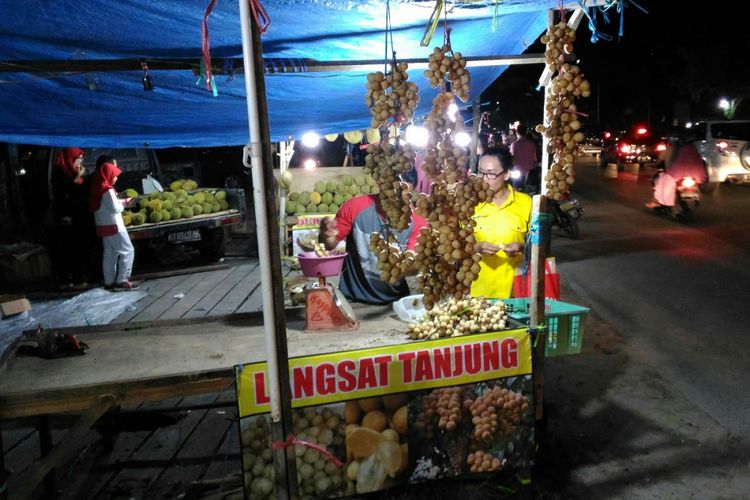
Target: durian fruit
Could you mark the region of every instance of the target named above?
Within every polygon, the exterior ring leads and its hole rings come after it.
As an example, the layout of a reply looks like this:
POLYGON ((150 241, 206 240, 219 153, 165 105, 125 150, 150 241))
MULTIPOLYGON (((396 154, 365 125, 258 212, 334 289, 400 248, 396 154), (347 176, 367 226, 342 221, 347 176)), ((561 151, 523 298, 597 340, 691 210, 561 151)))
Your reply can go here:
POLYGON ((165 210, 162 209, 160 212, 161 213, 162 221, 167 221, 171 220, 171 215, 169 211, 165 210))
POLYGON ((170 210, 170 215, 172 220, 174 220, 182 218, 182 212, 180 208, 175 207, 170 210))
POLYGON ((296 192, 290 192, 287 197, 288 201, 295 202, 299 201, 300 197, 300 193, 296 192))
POLYGON ((325 192, 321 197, 321 203, 329 204, 332 202, 333 198, 333 196, 331 192, 325 192))
POLYGON ((125 191, 127 199, 128 198, 134 198, 138 196, 138 192, 135 189, 129 188, 125 191))
POLYGON ((229 208, 228 202, 225 200, 221 200, 218 202, 220 206, 220 210, 225 211, 223 210, 228 210, 229 208))
POLYGON ((344 195, 340 193, 336 193, 333 197, 333 203, 340 206, 343 203, 344 199, 344 195))
POLYGON ((292 201, 288 201, 285 208, 286 208, 286 212, 288 215, 292 215, 296 213, 297 207, 298 206, 296 202, 292 201))
POLYGON ((212 213, 215 213, 221 211, 221 206, 219 202, 215 201, 214 202, 212 205, 212 213))
POLYGON ((172 210, 174 206, 174 205, 173 201, 166 199, 164 200, 162 200, 162 209, 168 210, 172 210))
POLYGON ((162 215, 161 211, 155 211, 151 213, 149 217, 149 221, 152 223, 157 223, 162 221, 162 215))
POLYGON ((194 180, 187 180, 183 183, 182 188, 186 191, 191 191, 197 189, 198 185, 197 184, 194 180))
POLYGON ((366 185, 369 186, 375 186, 376 184, 375 179, 371 176, 373 175, 367 175, 366 178, 366 185))
POLYGON ((353 183, 353 179, 351 175, 344 175, 342 178, 342 182, 345 186, 349 186, 353 183))
POLYGON ((300 196, 298 202, 304 206, 306 206, 310 203, 311 199, 311 193, 308 191, 304 191, 300 193, 300 196))
POLYGON ((314 191, 317 193, 321 194, 321 195, 326 192, 326 183, 322 181, 316 181, 314 187, 314 191))
POLYGON ((138 205, 141 210, 144 210, 148 208, 150 201, 148 197, 143 197, 138 199, 138 205))
POLYGON ((354 176, 354 183, 359 186, 362 186, 366 184, 366 180, 364 175, 359 174, 359 175, 354 176))
POLYGON ((188 195, 187 191, 184 190, 184 189, 180 189, 176 191, 175 194, 178 199, 182 198, 186 198, 188 195))
POLYGON ((181 209, 183 218, 188 218, 193 217, 194 214, 193 207, 189 206, 187 206, 181 209))
POLYGON ((145 215, 141 212, 137 212, 132 215, 132 225, 140 225, 144 223, 146 219, 145 215))
POLYGON ((333 203, 329 205, 328 210, 329 208, 329 213, 337 213, 339 209, 340 208, 338 204, 333 203))
POLYGON ((227 194, 225 191, 221 190, 220 190, 215 193, 215 199, 218 201, 226 200, 227 196, 227 194))
POLYGON ((205 193, 201 192, 200 192, 193 195, 194 202, 198 204, 203 204, 205 201, 205 193))
POLYGON ((124 211, 122 214, 123 222, 126 227, 131 225, 132 221, 132 213, 128 211, 124 211))
POLYGON ((349 193, 351 196, 355 196, 359 194, 359 189, 357 185, 353 184, 348 187, 349 193))
POLYGON ((316 205, 311 202, 305 207, 305 211, 308 213, 315 213, 316 211, 316 205))
POLYGON ((317 205, 321 203, 322 198, 321 194, 316 191, 312 193, 311 192, 310 199, 311 203, 315 205, 317 205))
POLYGON ((192 208, 194 216, 198 216, 203 214, 203 205, 199 203, 196 203, 192 208))
POLYGON ((162 195, 162 200, 169 200, 173 202, 178 198, 174 192, 164 192, 162 195))
POLYGON ((157 191, 156 191, 149 194, 149 199, 153 200, 157 200, 161 198, 161 193, 157 191))
POLYGON ((208 214, 212 213, 213 204, 208 202, 204 202, 203 205, 203 212, 204 214, 208 214))
POLYGON ((180 190, 183 186, 184 180, 180 179, 175 181, 170 184, 170 190, 174 192, 180 190))
POLYGON ((332 194, 335 193, 336 189, 336 183, 332 182, 333 181, 328 181, 326 184, 326 190, 327 192, 332 194))
POLYGON ((328 213, 328 206, 326 203, 322 203, 317 206, 317 212, 320 213, 328 213))
POLYGON ((335 193, 340 194, 341 194, 345 193, 347 188, 345 184, 343 182, 339 182, 336 186, 336 188, 335 193))
POLYGON ((158 211, 162 210, 163 206, 162 204, 162 200, 158 199, 152 199, 149 203, 149 208, 153 211, 158 211))
POLYGON ((379 187, 376 185, 374 185, 370 187, 370 194, 378 194, 379 192, 379 187))

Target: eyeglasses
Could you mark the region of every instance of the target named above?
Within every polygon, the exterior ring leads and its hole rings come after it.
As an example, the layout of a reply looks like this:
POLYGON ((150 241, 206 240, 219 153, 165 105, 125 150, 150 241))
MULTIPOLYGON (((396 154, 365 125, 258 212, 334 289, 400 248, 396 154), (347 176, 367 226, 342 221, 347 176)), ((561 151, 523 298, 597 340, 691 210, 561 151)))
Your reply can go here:
POLYGON ((479 176, 484 177, 490 180, 494 180, 503 175, 505 173, 503 172, 498 173, 488 172, 484 172, 480 170, 481 171, 478 171, 479 176))

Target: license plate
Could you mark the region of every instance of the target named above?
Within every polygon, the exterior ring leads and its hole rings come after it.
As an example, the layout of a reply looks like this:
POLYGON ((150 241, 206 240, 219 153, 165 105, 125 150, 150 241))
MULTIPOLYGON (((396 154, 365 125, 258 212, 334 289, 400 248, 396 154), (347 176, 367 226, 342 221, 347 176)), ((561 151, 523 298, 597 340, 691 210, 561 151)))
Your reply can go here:
POLYGON ((192 230, 188 230, 169 233, 166 240, 170 243, 182 243, 187 242, 200 241, 201 239, 200 231, 197 229, 192 230))

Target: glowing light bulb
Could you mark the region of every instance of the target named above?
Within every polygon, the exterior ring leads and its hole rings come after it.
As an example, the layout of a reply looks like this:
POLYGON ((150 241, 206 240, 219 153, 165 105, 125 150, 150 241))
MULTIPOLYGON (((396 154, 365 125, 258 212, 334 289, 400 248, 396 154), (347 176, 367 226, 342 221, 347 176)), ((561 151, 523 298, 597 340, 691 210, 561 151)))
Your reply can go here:
POLYGON ((424 147, 427 143, 429 139, 429 132, 423 127, 411 125, 405 129, 405 137, 407 142, 417 147, 424 147))
POLYGON ((307 158, 303 163, 304 168, 307 170, 312 170, 316 168, 317 167, 317 163, 315 159, 307 158))
POLYGON ((310 148, 314 148, 318 146, 320 142, 320 137, 317 133, 313 132, 306 132, 302 137, 302 142, 304 146, 310 148))

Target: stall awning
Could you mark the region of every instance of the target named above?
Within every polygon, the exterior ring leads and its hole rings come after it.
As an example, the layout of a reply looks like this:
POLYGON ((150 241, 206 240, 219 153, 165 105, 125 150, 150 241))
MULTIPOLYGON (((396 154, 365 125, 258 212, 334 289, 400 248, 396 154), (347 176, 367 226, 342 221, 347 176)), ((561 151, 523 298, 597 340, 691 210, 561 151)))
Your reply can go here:
MULTIPOLYGON (((188 65, 198 65, 201 57, 201 25, 209 0, 0 0, 0 141, 43 145, 138 147, 238 145, 247 142, 247 119, 242 74, 221 74, 216 77, 218 95, 214 96, 188 65), (154 90, 144 91, 139 59, 158 61, 159 68, 169 67, 171 61, 177 69, 150 69, 154 90), (125 70, 123 61, 133 61, 133 68, 125 70)), ((369 113, 364 104, 365 69, 307 72, 305 63, 310 61, 360 61, 385 59, 385 1, 283 0, 262 2, 272 22, 262 38, 264 57, 274 72, 265 76, 272 141, 314 130, 324 135, 369 127, 369 113)), ((448 20, 453 48, 470 57, 522 54, 546 28, 547 9, 560 6, 557 0, 450 3, 448 20)), ((427 58, 432 47, 443 44, 443 26, 441 22, 428 48, 419 44, 436 3, 432 1, 391 2, 391 36, 398 59, 427 58)), ((227 66, 241 67, 239 9, 236 0, 219 0, 208 19, 210 54, 227 66)), ((472 68, 472 99, 475 98, 507 68, 507 65, 472 68)), ((420 87, 422 96, 417 115, 426 115, 435 92, 429 89, 421 70, 410 71, 410 76, 420 87)))

